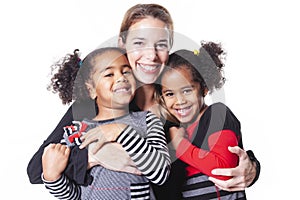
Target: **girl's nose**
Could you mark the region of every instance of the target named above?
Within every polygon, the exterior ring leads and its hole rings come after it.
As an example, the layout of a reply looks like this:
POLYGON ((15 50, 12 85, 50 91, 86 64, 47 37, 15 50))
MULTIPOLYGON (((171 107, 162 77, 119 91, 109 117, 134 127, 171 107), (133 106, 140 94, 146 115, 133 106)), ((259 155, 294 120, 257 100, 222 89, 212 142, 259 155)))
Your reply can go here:
POLYGON ((117 83, 120 82, 128 82, 127 78, 122 74, 122 75, 117 78, 117 83))
POLYGON ((184 95, 180 94, 177 94, 176 97, 176 103, 180 105, 181 104, 182 104, 186 103, 186 99, 185 99, 184 95))

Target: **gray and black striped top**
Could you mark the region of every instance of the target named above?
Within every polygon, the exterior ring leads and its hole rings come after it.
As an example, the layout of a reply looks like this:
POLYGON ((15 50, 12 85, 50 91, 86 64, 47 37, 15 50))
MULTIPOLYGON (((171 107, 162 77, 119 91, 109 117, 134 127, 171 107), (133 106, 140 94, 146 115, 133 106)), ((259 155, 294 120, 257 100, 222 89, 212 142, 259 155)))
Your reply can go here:
POLYGON ((120 143, 125 150, 142 173, 142 176, 123 172, 112 171, 101 166, 96 166, 91 169, 91 174, 94 178, 92 184, 85 187, 77 185, 72 182, 63 174, 58 181, 48 182, 43 180, 46 187, 52 195, 60 199, 124 199, 155 199, 150 186, 150 182, 160 185, 164 183, 167 179, 170 171, 170 158, 166 144, 166 140, 162 123, 155 115, 150 112, 144 111, 139 112, 133 112, 125 116, 110 120, 100 121, 84 120, 84 122, 88 124, 90 128, 109 123, 123 123, 128 125, 118 137, 116 142, 120 143))

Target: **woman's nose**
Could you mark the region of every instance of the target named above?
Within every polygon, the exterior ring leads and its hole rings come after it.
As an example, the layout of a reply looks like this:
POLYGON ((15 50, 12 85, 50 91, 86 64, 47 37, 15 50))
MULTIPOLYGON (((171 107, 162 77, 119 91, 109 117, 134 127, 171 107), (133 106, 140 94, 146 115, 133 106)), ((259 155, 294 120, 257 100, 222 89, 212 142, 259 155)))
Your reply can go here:
POLYGON ((156 56, 156 52, 157 54, 155 47, 146 47, 144 51, 145 55, 148 60, 153 60, 151 61, 155 60, 156 56))

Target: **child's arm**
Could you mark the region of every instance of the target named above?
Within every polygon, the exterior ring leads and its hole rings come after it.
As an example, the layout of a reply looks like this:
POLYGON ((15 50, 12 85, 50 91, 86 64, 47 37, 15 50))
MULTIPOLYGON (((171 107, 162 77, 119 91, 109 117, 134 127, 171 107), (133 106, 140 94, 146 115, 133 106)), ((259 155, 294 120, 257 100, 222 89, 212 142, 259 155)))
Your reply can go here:
MULTIPOLYGON (((87 101, 85 102, 74 102, 69 108, 56 127, 53 131, 43 143, 39 148, 37 152, 33 155, 28 164, 27 168, 27 172, 29 179, 30 183, 35 184, 44 184, 41 178, 42 168, 42 157, 45 147, 52 143, 60 143, 63 138, 64 132, 64 127, 71 124, 73 120, 81 121, 84 117, 88 117, 95 116, 95 110, 93 106, 95 106, 94 101, 87 101)), ((81 175, 81 178, 85 176, 88 163, 83 163, 82 161, 80 168, 73 168, 71 172, 65 174, 71 179, 77 182, 79 184, 83 184, 81 179, 76 181, 76 177, 70 177, 75 170, 77 175, 81 175)), ((78 156, 82 159, 87 159, 87 154, 82 153, 78 156)), ((77 163, 77 160, 70 160, 71 164, 76 167, 77 163)), ((66 172, 69 171, 67 167, 66 172)))
POLYGON ((42 157, 45 147, 49 145, 51 143, 60 143, 60 142, 63 137, 64 132, 63 127, 72 123, 73 119, 72 111, 72 107, 70 107, 55 129, 54 130, 43 143, 39 148, 38 150, 33 156, 28 164, 27 168, 27 172, 29 179, 32 184, 42 184, 43 182, 41 178, 42 168, 42 157))
POLYGON ((70 148, 64 145, 60 144, 49 144, 44 150, 42 157, 43 178, 47 181, 54 181, 60 178, 67 165, 69 156, 70 154, 70 148))
POLYGON ((216 168, 224 168, 235 167, 238 162, 238 157, 234 154, 228 151, 228 146, 238 146, 238 140, 235 133, 230 130, 225 130, 219 131, 211 134, 208 138, 209 151, 200 148, 194 145, 188 140, 184 138, 185 129, 173 127, 169 129, 171 139, 175 149, 176 149, 176 156, 183 161, 189 165, 195 168, 205 174, 222 180, 232 178, 230 177, 212 175, 211 171, 216 168))
POLYGON ((129 154, 134 162, 142 173, 144 175, 154 184, 162 185, 167 179, 169 175, 170 171, 170 158, 168 150, 166 143, 166 139, 162 123, 153 113, 149 112, 146 117, 147 129, 147 133, 146 138, 141 137, 134 129, 129 126, 121 133, 117 139, 117 142, 121 143, 123 147, 129 154))
POLYGON ((43 182, 46 188, 51 194, 60 199, 80 199, 80 187, 72 183, 63 175, 63 171, 64 171, 67 165, 70 153, 70 148, 64 145, 60 144, 51 144, 46 147, 42 156, 42 166, 43 170, 42 177, 43 182))
POLYGON ((99 126, 100 131, 98 130, 92 130, 85 134, 82 138, 83 142, 80 148, 83 148, 89 145, 90 143, 95 142, 95 146, 92 151, 92 153, 96 153, 105 143, 115 141, 121 144, 122 146, 127 152, 139 170, 152 182, 156 184, 163 184, 166 180, 169 174, 170 170, 170 159, 168 151, 166 144, 166 140, 162 123, 155 115, 149 112, 146 117, 147 129, 146 139, 139 134, 130 126, 123 124, 111 124, 99 126))

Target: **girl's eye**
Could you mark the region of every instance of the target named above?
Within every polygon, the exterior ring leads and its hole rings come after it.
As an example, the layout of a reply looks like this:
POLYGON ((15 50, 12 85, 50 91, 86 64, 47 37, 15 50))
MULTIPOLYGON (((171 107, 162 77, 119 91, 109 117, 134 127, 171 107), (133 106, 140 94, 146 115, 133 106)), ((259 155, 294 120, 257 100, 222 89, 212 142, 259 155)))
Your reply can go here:
POLYGON ((105 77, 112 77, 113 75, 113 73, 108 73, 103 76, 105 77))
POLYGON ((129 71, 124 71, 123 74, 125 75, 129 75, 133 72, 129 71))
POLYGON ((169 98, 174 96, 174 93, 170 92, 168 92, 164 93, 165 98, 166 97, 170 97, 169 98))
POLYGON ((191 89, 193 88, 187 88, 189 89, 185 89, 181 92, 186 95, 191 94, 193 90, 191 89))

